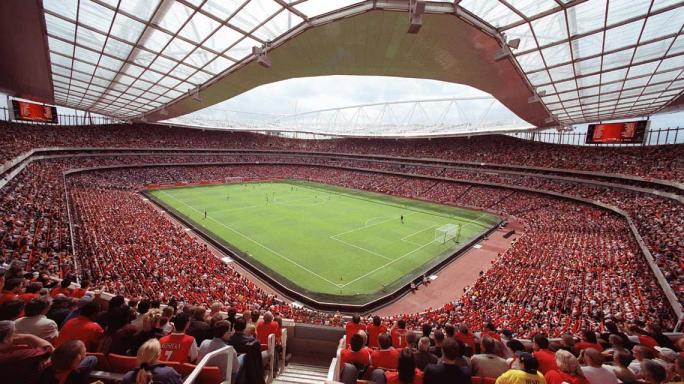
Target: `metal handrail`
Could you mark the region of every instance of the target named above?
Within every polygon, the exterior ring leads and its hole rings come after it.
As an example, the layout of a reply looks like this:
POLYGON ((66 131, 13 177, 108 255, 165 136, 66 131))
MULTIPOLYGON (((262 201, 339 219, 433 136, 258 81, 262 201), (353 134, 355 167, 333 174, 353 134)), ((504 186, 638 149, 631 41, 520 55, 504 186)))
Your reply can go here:
POLYGON ((280 339, 281 339, 282 354, 282 358, 280 361, 280 367, 278 367, 278 373, 282 370, 284 370, 286 362, 287 354, 287 328, 283 328, 281 331, 281 335, 280 339))
POLYGON ((221 384, 231 384, 233 367, 233 362, 236 358, 237 354, 235 350, 232 346, 226 346, 211 352, 204 356, 202 360, 197 364, 195 368, 185 380, 183 384, 192 384, 197 378, 210 359, 214 357, 219 355, 226 354, 228 358, 227 359, 227 365, 225 371, 225 377, 221 384))
POLYGON ((269 358, 269 370, 267 376, 268 378, 267 383, 272 382, 275 376, 275 351, 276 339, 275 334, 270 334, 268 337, 267 349, 269 358))
POLYGON ((333 381, 337 382, 340 378, 341 364, 341 351, 344 349, 346 341, 346 336, 343 336, 338 343, 338 347, 336 351, 336 356, 332 359, 331 364, 328 371, 327 378, 328 381, 333 381))

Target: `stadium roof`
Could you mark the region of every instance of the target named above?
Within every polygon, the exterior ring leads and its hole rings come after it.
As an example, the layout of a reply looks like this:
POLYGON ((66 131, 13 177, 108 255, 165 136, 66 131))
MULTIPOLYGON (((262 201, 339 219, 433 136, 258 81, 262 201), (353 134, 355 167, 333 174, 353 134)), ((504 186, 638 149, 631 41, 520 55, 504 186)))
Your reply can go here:
MULTIPOLYGON (((42 101, 126 119, 162 120, 197 111, 260 85, 288 78, 334 74, 379 75, 427 78, 468 84, 490 93, 516 114, 536 126, 552 126, 645 115, 684 105, 684 1, 658 0, 467 0, 427 1, 420 32, 408 35, 410 4, 409 0, 234 0, 42 0, 44 19, 52 87, 43 85, 42 94, 35 84, 12 84, 10 92, 21 97, 51 94, 42 101), (257 65, 252 47, 265 47, 273 66, 267 69, 257 65), (495 60, 496 55, 509 53, 503 60, 495 60)), ((32 1, 15 2, 13 16, 30 8, 32 1)), ((7 77, 27 66, 4 72, 7 77)))

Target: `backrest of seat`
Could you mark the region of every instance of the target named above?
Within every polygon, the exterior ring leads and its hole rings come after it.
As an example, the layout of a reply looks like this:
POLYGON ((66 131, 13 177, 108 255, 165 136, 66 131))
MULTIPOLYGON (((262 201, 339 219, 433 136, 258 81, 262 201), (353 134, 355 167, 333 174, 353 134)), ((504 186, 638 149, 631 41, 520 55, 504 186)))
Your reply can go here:
POLYGON ((202 370, 198 377, 197 384, 220 384, 223 380, 221 373, 219 368, 214 366, 205 366, 202 370))
POLYGON ((135 357, 113 354, 109 354, 107 357, 111 371, 118 373, 125 373, 136 368, 137 366, 137 360, 135 357))
POLYGON ((177 371, 181 376, 185 378, 186 377, 196 368, 196 365, 188 363, 184 363, 180 365, 178 370, 177 371))

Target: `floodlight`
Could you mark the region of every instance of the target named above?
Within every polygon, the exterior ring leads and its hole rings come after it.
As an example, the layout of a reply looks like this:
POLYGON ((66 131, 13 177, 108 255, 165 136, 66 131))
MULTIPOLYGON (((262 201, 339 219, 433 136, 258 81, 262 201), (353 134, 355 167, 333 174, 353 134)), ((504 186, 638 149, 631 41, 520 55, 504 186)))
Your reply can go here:
POLYGON ((425 1, 410 0, 409 13, 410 15, 409 20, 410 24, 407 32, 411 34, 415 34, 419 31, 422 26, 422 17, 425 11, 426 6, 425 1))
POLYGON ((271 68, 272 63, 266 52, 266 46, 262 47, 253 46, 252 50, 253 54, 255 57, 258 64, 265 68, 271 68))

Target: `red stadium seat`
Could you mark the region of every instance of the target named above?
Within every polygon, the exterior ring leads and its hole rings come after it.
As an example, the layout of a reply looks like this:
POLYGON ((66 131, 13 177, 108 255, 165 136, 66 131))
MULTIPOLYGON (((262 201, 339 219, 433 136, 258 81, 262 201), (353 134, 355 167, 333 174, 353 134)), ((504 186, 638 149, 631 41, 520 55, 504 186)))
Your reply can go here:
POLYGON ((136 357, 119 355, 115 354, 109 354, 107 357, 110 367, 110 371, 117 373, 125 373, 134 369, 138 366, 136 357))
POLYGON ((195 369, 196 365, 187 363, 182 363, 184 364, 180 364, 179 369, 177 369, 177 372, 184 378, 185 378, 195 369))

